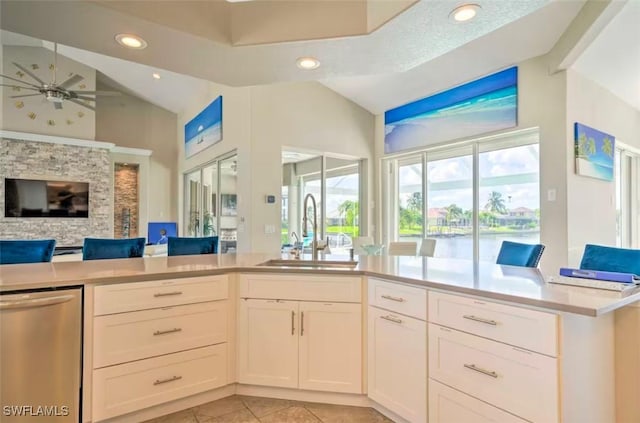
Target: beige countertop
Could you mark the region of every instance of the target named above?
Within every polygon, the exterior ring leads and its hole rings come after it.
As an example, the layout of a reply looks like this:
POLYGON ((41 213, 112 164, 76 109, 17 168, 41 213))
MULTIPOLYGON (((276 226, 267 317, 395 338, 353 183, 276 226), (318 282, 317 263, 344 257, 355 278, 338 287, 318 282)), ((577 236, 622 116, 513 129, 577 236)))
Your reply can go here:
POLYGON ((269 259, 280 258, 280 255, 256 254, 222 254, 212 255, 161 257, 29 264, 0 266, 0 291, 46 288, 55 288, 78 285, 115 283, 199 276, 232 272, 287 272, 365 275, 418 285, 440 290, 474 295, 513 303, 590 316, 598 316, 640 300, 640 288, 625 293, 545 283, 544 275, 557 273, 544 273, 537 269, 497 265, 485 262, 475 263, 465 260, 400 256, 367 256, 357 257, 359 264, 353 269, 320 269, 258 266, 269 259))

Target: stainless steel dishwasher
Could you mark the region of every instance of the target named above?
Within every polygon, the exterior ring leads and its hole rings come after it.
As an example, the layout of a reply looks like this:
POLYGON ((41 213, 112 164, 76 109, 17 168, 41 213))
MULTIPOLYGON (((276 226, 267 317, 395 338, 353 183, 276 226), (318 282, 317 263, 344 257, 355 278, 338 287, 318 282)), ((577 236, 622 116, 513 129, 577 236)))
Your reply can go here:
POLYGON ((81 367, 82 293, 81 288, 75 288, 0 295, 0 423, 78 423, 80 419, 81 367))

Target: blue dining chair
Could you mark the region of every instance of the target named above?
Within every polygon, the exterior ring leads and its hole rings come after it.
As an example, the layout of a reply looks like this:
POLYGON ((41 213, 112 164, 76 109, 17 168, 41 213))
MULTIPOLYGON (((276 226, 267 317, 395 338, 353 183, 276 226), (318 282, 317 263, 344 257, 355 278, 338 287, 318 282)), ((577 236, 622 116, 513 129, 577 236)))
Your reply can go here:
POLYGON ((624 273, 628 273, 640 275, 640 250, 636 249, 628 249, 589 244, 586 244, 582 259, 580 265, 580 269, 589 270, 595 270, 624 273))
POLYGON ((168 256, 190 255, 205 254, 216 254, 218 251, 218 236, 213 236, 211 237, 202 237, 198 238, 188 237, 168 237, 168 256))
POLYGON ((96 238, 85 238, 83 249, 83 260, 115 259, 120 258, 134 258, 143 256, 145 243, 145 238, 108 239, 96 238))
POLYGON ((503 241, 497 259, 497 264, 528 267, 537 267, 543 253, 545 246, 541 244, 527 244, 508 241, 503 241))
POLYGON ((18 264, 29 263, 50 262, 57 242, 51 238, 46 240, 0 240, 0 264, 18 264))

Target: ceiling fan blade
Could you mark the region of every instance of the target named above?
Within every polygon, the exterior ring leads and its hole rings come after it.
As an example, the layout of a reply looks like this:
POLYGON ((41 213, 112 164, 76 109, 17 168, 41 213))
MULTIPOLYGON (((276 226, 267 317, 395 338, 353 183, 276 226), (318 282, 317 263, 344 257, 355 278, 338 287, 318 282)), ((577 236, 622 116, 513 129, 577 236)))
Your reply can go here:
POLYGON ((5 75, 0 74, 1 77, 9 79, 29 86, 35 88, 39 90, 41 89, 41 87, 24 81, 18 79, 5 75))
POLYGON ((72 86, 81 81, 85 78, 80 75, 76 74, 75 74, 65 81, 57 86, 58 88, 67 89, 67 88, 72 86))
POLYGON ((76 96, 72 98, 82 99, 81 100, 96 101, 96 98, 84 96, 76 96))
POLYGON ((53 105, 54 103, 54 108, 59 110, 62 109, 63 109, 62 103, 60 102, 54 102, 53 105))
POLYGON ((18 88, 21 90, 28 90, 39 91, 39 90, 34 88, 28 87, 21 87, 16 85, 0 84, 0 86, 14 88, 18 88))
POLYGON ((44 85, 47 84, 33 73, 23 66, 15 62, 12 62, 14 66, 15 66, 40 84, 44 85))
POLYGON ((95 108, 84 103, 76 99, 75 99, 72 98, 67 100, 76 104, 80 105, 93 111, 95 111, 95 108))
POLYGON ((25 97, 38 96, 43 95, 39 93, 36 94, 30 94, 22 95, 10 96, 10 98, 21 98, 25 97))
POLYGON ((115 91, 72 91, 76 94, 92 95, 101 96, 120 96, 123 94, 122 93, 115 91))

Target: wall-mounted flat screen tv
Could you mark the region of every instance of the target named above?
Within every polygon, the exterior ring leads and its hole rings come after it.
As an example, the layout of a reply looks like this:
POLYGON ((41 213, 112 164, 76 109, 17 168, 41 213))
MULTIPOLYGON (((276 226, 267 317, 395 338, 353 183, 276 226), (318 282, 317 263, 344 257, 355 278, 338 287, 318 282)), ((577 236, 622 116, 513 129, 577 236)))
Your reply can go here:
POLYGON ((5 194, 5 217, 18 217, 22 218, 31 217, 76 218, 87 218, 89 209, 89 184, 84 182, 20 179, 5 178, 4 182, 5 194))

